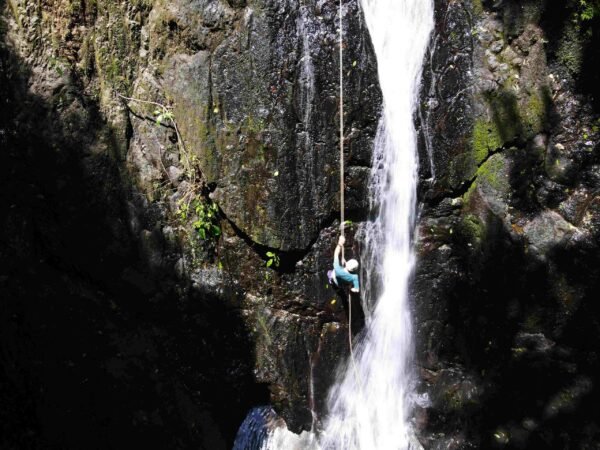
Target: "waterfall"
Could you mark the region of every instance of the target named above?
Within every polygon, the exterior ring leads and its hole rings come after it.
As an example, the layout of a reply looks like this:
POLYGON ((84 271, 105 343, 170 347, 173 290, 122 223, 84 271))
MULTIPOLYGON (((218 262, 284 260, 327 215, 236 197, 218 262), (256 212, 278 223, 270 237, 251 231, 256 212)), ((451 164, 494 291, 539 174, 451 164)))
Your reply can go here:
POLYGON ((378 214, 376 219, 362 227, 361 234, 365 250, 362 255, 362 299, 366 315, 366 328, 355 345, 354 356, 341 368, 336 384, 331 388, 328 400, 329 412, 321 432, 316 436, 317 429, 297 436, 281 427, 273 430, 262 448, 269 450, 406 450, 417 447, 412 445, 410 421, 411 410, 416 400, 412 364, 414 349, 409 297, 409 285, 415 262, 412 238, 415 220, 417 175, 417 139, 414 120, 419 94, 422 66, 433 25, 433 0, 360 0, 377 58, 379 81, 385 102, 374 146, 370 193, 371 206, 378 214))
POLYGON ((412 243, 412 232, 414 227, 417 179, 417 145, 414 116, 417 105, 422 66, 433 25, 433 0, 360 0, 377 58, 379 79, 384 99, 384 109, 375 143, 372 178, 372 203, 378 210, 378 217, 365 231, 366 256, 363 260, 363 281, 376 274, 379 286, 375 294, 371 283, 364 283, 363 297, 368 304, 366 329, 355 349, 355 360, 347 362, 345 370, 329 395, 329 411, 320 445, 325 449, 409 449, 409 417, 413 401, 412 384, 413 340, 408 288, 415 261, 412 243))

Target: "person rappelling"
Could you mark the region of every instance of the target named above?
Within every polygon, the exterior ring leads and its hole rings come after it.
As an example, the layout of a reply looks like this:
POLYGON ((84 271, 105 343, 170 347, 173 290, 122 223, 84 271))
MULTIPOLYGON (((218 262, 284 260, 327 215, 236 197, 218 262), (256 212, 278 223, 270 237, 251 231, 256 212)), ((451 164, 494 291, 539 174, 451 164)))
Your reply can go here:
POLYGON ((358 270, 359 264, 356 259, 345 260, 343 256, 343 247, 345 243, 345 238, 342 234, 338 240, 334 253, 333 262, 333 270, 328 271, 328 278, 331 283, 339 287, 343 287, 346 285, 352 285, 350 292, 357 293, 360 291, 359 282, 359 277, 356 271, 358 270), (341 256, 341 265, 340 262, 340 254, 341 256))

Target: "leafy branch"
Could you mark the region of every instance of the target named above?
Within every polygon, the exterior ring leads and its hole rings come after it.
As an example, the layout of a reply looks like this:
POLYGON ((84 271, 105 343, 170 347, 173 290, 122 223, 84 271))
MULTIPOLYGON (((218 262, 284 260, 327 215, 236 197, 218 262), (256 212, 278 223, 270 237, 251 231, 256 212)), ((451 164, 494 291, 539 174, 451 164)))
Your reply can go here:
POLYGON ((185 221, 192 212, 194 215, 194 221, 192 225, 202 240, 206 240, 209 238, 218 238, 222 233, 219 224, 219 212, 218 205, 212 200, 205 201, 197 196, 191 203, 192 208, 190 208, 190 204, 185 202, 181 203, 179 210, 179 215, 181 220, 185 221))
POLYGON ((579 0, 579 16, 580 20, 585 21, 591 21, 600 14, 600 1, 596 0, 579 0))
MULTIPOLYGON (((128 97, 116 92, 116 95, 124 101, 153 106, 153 118, 145 117, 154 121, 157 126, 171 127, 176 132, 177 143, 185 173, 190 183, 178 202, 179 207, 176 213, 179 219, 184 223, 189 219, 193 220, 192 226, 202 241, 211 238, 218 238, 221 234, 221 229, 219 225, 219 209, 217 204, 208 198, 203 198, 204 184, 201 179, 197 179, 197 173, 202 174, 196 163, 196 157, 188 152, 178 126, 172 107, 158 102, 128 97)), ((165 172, 169 176, 162 162, 162 154, 160 162, 165 172)), ((131 109, 128 103, 127 107, 131 109)))
POLYGON ((280 257, 275 253, 270 251, 266 253, 267 258, 266 267, 270 267, 273 266, 277 268, 280 264, 280 257))
POLYGON ((195 167, 194 163, 197 159, 188 152, 176 121, 171 107, 158 102, 139 99, 125 96, 117 92, 116 95, 123 100, 127 102, 133 102, 141 104, 151 105, 156 108, 153 113, 154 115, 154 120, 157 126, 171 126, 175 131, 177 139, 177 143, 186 174, 193 186, 197 180, 197 172, 199 168, 195 167))

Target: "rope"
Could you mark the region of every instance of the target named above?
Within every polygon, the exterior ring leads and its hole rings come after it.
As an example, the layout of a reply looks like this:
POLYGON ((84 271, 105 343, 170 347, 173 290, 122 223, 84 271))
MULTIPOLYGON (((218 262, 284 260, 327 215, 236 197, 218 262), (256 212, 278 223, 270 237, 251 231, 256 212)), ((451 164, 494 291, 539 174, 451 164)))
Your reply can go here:
MULTIPOLYGON (((344 181, 344 102, 343 79, 343 33, 342 10, 342 0, 340 0, 339 3, 339 73, 340 99, 340 104, 339 108, 340 114, 340 139, 339 137, 340 143, 340 232, 343 237, 344 235, 345 211, 344 188, 345 190, 344 181)), ((342 259, 344 255, 342 246, 342 259)))
POLYGON ((352 338, 352 331, 351 325, 352 317, 351 294, 349 294, 348 297, 349 312, 348 327, 348 337, 350 353, 353 368, 355 375, 356 381, 362 389, 362 383, 359 371, 358 371, 353 351, 352 338))
MULTIPOLYGON (((339 87, 340 91, 339 116, 339 122, 340 126, 339 133, 340 159, 340 235, 344 237, 345 208, 344 189, 345 191, 344 176, 344 109, 343 72, 343 22, 342 18, 343 14, 342 4, 342 0, 339 0, 339 87)), ((351 308, 350 293, 348 300, 349 310, 349 339, 350 351, 352 355, 351 324, 351 308)), ((344 246, 342 246, 341 251, 342 261, 344 258, 344 246)))
MULTIPOLYGON (((345 188, 344 177, 344 103, 343 76, 343 39, 342 0, 339 0, 339 77, 340 99, 339 109, 340 123, 339 137, 340 145, 340 233, 344 237, 345 215, 345 205, 344 192, 345 188)), ((352 363, 357 382, 362 389, 362 384, 360 375, 358 371, 353 351, 352 338, 352 303, 351 295, 349 292, 348 297, 349 318, 348 319, 348 341, 352 363)), ((344 259, 344 247, 342 246, 341 251, 342 259, 344 259)))

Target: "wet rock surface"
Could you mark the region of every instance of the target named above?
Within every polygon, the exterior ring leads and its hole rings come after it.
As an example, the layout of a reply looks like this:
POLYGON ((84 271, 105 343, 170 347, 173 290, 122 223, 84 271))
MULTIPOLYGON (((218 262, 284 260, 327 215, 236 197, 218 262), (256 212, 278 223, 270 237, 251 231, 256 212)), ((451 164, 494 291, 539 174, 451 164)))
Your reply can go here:
POLYGON ((1 159, 5 174, 1 182, 0 294, 2 305, 0 311, 0 447, 8 449, 93 448, 228 448, 247 409, 256 402, 268 400, 267 390, 253 378, 253 351, 241 315, 214 296, 199 295, 163 268, 170 263, 168 229, 150 228, 146 218, 129 216, 128 200, 134 195, 120 171, 119 142, 94 100, 81 94, 81 85, 65 68, 31 66, 16 49, 16 42, 5 36, 10 22, 2 16, 0 52, 0 91, 2 99, 0 137, 1 159))
MULTIPOLYGON (((426 448, 594 448, 600 429, 592 412, 597 401, 598 348, 593 338, 599 331, 597 296, 600 236, 592 218, 598 190, 598 129, 597 89, 587 84, 588 75, 569 66, 565 43, 573 22, 581 33, 594 24, 581 21, 579 6, 573 1, 558 6, 549 2, 459 2, 436 2, 436 29, 426 67, 419 124, 422 131, 420 197, 424 203, 418 227, 417 247, 419 258, 414 287, 421 390, 429 394, 430 406, 417 409, 417 425, 426 448), (560 397, 565 407, 557 406, 560 397)), ((578 38, 572 56, 585 54, 594 59, 594 37, 578 38)))
MULTIPOLYGON (((252 406, 269 404, 294 432, 309 428, 321 418, 335 370, 348 353, 347 303, 325 283, 338 227, 337 3, 263 0, 44 2, 0 1, 0 156, 5 173, 1 180, 1 295, 0 448, 231 448, 237 428, 252 406)), ((419 257, 414 286, 420 393, 427 395, 414 414, 418 437, 424 448, 595 448, 600 428, 593 413, 598 402, 598 311, 600 219, 599 101, 597 17, 585 22, 578 1, 436 1, 436 27, 426 65, 417 125, 420 131, 420 212, 416 243, 419 257)), ((376 63, 356 0, 343 2, 348 43, 345 47, 346 215, 356 223, 348 233, 348 256, 360 254, 360 244, 351 238, 369 212, 366 184, 381 101, 376 75, 376 63)), ((354 298, 352 332, 363 326, 354 298)))
MULTIPOLYGON (((2 178, 2 233, 0 286, 3 298, 0 396, 2 448, 231 448, 238 427, 251 407, 271 403, 293 431, 310 428, 324 411, 326 393, 347 350, 348 325, 344 300, 328 286, 326 276, 339 226, 338 60, 337 5, 331 2, 263 1, 63 1, 40 4, 14 0, 0 2, 1 157, 7 176, 2 178)), ((344 2, 345 43, 346 215, 356 223, 348 232, 347 256, 359 251, 351 239, 356 225, 367 216, 367 185, 371 151, 381 103, 373 53, 356 0, 344 2)), ((361 329, 361 316, 352 323, 356 333, 361 329)))

